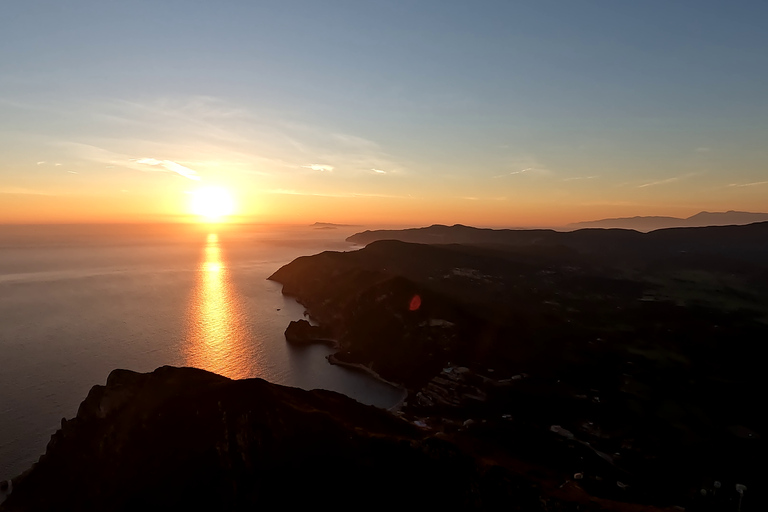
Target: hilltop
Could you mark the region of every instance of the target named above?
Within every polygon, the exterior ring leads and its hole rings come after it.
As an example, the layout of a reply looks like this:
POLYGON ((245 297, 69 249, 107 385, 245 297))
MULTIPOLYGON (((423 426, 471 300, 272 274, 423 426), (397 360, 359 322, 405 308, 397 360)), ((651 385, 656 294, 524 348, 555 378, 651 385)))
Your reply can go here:
POLYGON ((716 257, 722 261, 743 260, 758 264, 768 258, 768 221, 740 226, 722 226, 660 229, 647 233, 624 229, 607 229, 589 228, 566 232, 544 229, 531 230, 519 229, 485 229, 459 225, 450 226, 440 225, 399 230, 369 230, 349 236, 346 241, 362 245, 381 240, 397 240, 405 242, 434 245, 457 244, 497 249, 504 251, 552 251, 556 249, 574 252, 612 265, 620 261, 632 261, 636 264, 667 259, 671 257, 695 259, 716 257))
POLYGON ((730 210, 726 212, 711 212, 703 211, 687 218, 683 218, 659 216, 639 216, 624 218, 614 218, 580 222, 569 224, 568 228, 615 228, 632 229, 640 231, 650 231, 658 229, 677 227, 699 227, 729 225, 740 225, 768 221, 768 213, 755 213, 730 210))

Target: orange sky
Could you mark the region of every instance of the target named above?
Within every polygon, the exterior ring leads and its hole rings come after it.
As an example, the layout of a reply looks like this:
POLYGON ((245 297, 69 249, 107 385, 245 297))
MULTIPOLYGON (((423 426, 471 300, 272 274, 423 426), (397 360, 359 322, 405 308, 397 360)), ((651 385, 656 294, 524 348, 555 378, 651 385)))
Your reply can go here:
POLYGON ((144 222, 190 220, 190 194, 202 186, 228 188, 238 204, 237 221, 311 224, 317 222, 415 225, 463 223, 486 226, 551 226, 610 217, 661 215, 685 217, 704 211, 768 211, 768 81, 767 5, 756 1, 739 9, 710 2, 615 2, 607 7, 564 1, 555 12, 543 2, 494 2, 481 8, 469 2, 404 2, 396 9, 387 2, 269 4, 237 1, 222 10, 216 3, 195 2, 180 10, 166 3, 111 2, 94 9, 89 2, 76 0, 49 16, 28 2, 8 2, 0 22, 0 223, 144 222))
MULTIPOLYGON (((503 199, 420 197, 336 197, 320 195, 249 193, 232 188, 231 193, 235 198, 236 212, 224 220, 232 222, 283 223, 310 224, 316 222, 375 225, 406 225, 421 226, 435 223, 448 224, 459 223, 482 226, 517 227, 555 227, 578 221, 643 214, 686 217, 701 211, 700 202, 682 198, 667 204, 663 197, 647 204, 636 202, 568 201, 559 197, 503 199)), ((146 191, 137 193, 99 194, 3 194, 0 204, 0 223, 96 223, 127 222, 197 222, 207 220, 192 213, 189 192, 146 191)), ((709 211, 723 211, 737 207, 755 211, 765 210, 763 197, 756 188, 746 202, 742 191, 737 201, 727 195, 708 203, 709 211)))

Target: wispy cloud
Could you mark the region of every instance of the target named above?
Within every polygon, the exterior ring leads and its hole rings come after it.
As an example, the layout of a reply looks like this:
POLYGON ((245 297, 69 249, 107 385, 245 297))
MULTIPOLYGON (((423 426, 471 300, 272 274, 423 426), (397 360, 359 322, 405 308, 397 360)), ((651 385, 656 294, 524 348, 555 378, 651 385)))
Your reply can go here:
POLYGON ((315 192, 302 191, 293 189, 272 189, 270 190, 265 190, 266 193, 274 194, 308 196, 330 197, 341 198, 362 198, 367 197, 390 198, 402 198, 413 199, 415 196, 408 195, 404 196, 400 195, 376 194, 370 193, 357 193, 353 192, 349 193, 337 193, 315 192))
POLYGON ((310 165, 305 165, 301 167, 322 172, 332 172, 334 169, 334 167, 330 165, 322 164, 308 164, 310 165))
POLYGON ((567 178, 563 179, 563 181, 567 181, 584 180, 597 178, 600 176, 598 175, 595 175, 591 176, 583 176, 567 178))
POLYGON ((69 170, 70 171, 66 171, 69 173, 72 174, 79 174, 78 172, 69 170))
POLYGON ((143 158, 135 160, 137 163, 146 165, 154 168, 158 167, 167 171, 173 172, 191 180, 199 181, 201 178, 196 171, 170 160, 159 160, 152 158, 143 158))
POLYGON ((667 179, 651 182, 639 185, 638 188, 643 188, 660 185, 675 182, 680 180, 682 178, 678 177, 675 177, 667 179))
POLYGON ((377 149, 379 148, 378 144, 370 140, 360 137, 347 134, 333 133, 332 138, 341 143, 345 145, 350 146, 357 148, 373 149, 377 149))
POLYGON ((42 165, 46 163, 46 161, 39 161, 35 164, 39 166, 40 165, 42 165))
POLYGON ((553 174, 546 163, 542 161, 534 155, 516 155, 506 159, 506 169, 514 169, 509 172, 493 176, 491 176, 495 179, 513 176, 528 175, 545 176, 549 176, 553 174))
POLYGON ((761 182, 756 182, 746 183, 742 184, 734 183, 727 185, 730 187, 747 187, 763 185, 768 184, 768 181, 759 181, 761 182))
MULTIPOLYGON (((328 131, 324 126, 309 125, 276 117, 270 112, 253 112, 217 98, 209 97, 192 97, 168 101, 153 102, 148 104, 125 103, 114 106, 113 112, 127 122, 137 123, 156 133, 161 126, 163 133, 185 133, 185 140, 197 140, 194 152, 213 154, 220 160, 236 160, 235 165, 226 166, 244 173, 272 174, 300 169, 308 169, 322 173, 351 174, 367 168, 386 169, 388 174, 405 173, 404 164, 395 161, 374 141, 355 135, 328 131)), ((190 149, 186 148, 184 155, 190 154, 190 149)))
POLYGON ((675 182, 695 176, 701 173, 690 173, 683 175, 674 177, 662 180, 651 182, 639 185, 637 188, 644 188, 648 187, 661 185, 675 182))
MULTIPOLYGON (((117 126, 128 135, 117 138, 109 137, 110 129, 99 129, 80 136, 76 141, 54 140, 50 142, 63 148, 71 159, 61 161, 83 160, 141 171, 168 171, 194 180, 194 176, 248 175, 271 176, 270 182, 274 186, 296 174, 314 173, 319 177, 341 179, 362 175, 403 176, 408 174, 408 163, 390 154, 376 142, 357 135, 329 131, 326 125, 304 124, 267 109, 242 108, 223 99, 191 96, 138 102, 124 101, 88 101, 73 105, 58 105, 60 117, 79 118, 85 112, 89 113, 101 128, 117 126), (174 167, 171 162, 176 163, 189 170, 174 167)), ((514 162, 512 166, 528 167, 528 162, 514 162)), ((55 160, 45 163, 52 167, 55 160)))
POLYGON ((508 197, 504 196, 490 197, 485 196, 481 197, 475 196, 458 196, 455 198, 467 201, 506 201, 508 197))
POLYGON ((581 206, 648 206, 647 204, 635 202, 627 201, 592 201, 588 202, 584 202, 578 204, 581 206))
POLYGON ((528 167, 523 169, 499 175, 493 176, 493 178, 501 178, 506 176, 522 174, 528 172, 536 170, 532 167, 528 167))

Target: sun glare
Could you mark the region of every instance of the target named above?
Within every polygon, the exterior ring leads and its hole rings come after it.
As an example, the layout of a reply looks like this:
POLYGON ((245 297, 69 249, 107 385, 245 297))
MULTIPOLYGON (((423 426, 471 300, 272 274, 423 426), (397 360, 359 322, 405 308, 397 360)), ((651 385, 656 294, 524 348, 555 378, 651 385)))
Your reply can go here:
POLYGON ((235 209, 235 203, 233 198, 229 192, 223 188, 213 187, 207 187, 198 189, 192 192, 191 205, 190 204, 192 213, 203 217, 207 220, 218 220, 233 213, 235 209))

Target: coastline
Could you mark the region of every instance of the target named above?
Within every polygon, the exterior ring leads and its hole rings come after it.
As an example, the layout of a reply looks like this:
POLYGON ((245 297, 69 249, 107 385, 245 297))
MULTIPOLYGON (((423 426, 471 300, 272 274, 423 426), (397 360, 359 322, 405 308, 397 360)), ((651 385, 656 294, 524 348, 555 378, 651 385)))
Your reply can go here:
MULTIPOLYGON (((144 372, 164 365, 189 366, 193 351, 204 357, 204 344, 191 343, 191 335, 202 322, 224 321, 224 316, 205 315, 206 298, 199 270, 204 262, 207 237, 215 228, 174 231, 166 226, 45 226, 22 231, 1 243, 9 249, 0 256, 0 294, 16 299, 0 304, 4 333, 0 345, 11 364, 4 369, 4 392, 0 400, 2 441, 0 445, 0 482, 14 478, 36 464, 63 418, 73 418, 88 389, 102 383, 112 369, 121 366, 144 372), (39 356, 56 350, 60 357, 39 356)), ((209 289, 230 293, 244 332, 250 328, 251 344, 232 345, 229 354, 221 354, 236 375, 253 368, 253 374, 279 384, 307 389, 328 388, 386 408, 398 400, 400 393, 378 384, 368 385, 367 376, 350 374, 326 364, 326 347, 303 354, 284 346, 283 330, 289 321, 301 318, 304 309, 290 297, 281 295, 281 286, 265 279, 277 268, 302 256, 347 249, 346 231, 315 231, 301 226, 283 230, 246 226, 230 227, 218 233, 222 265, 238 271, 218 273, 233 286, 209 289), (308 354, 318 355, 311 362, 308 354)), ((199 367, 218 369, 215 364, 199 367)))
POLYGON ((351 363, 339 360, 334 354, 329 354, 326 358, 330 364, 348 368, 364 372, 379 381, 395 388, 402 392, 402 397, 397 403, 386 409, 389 411, 394 412, 399 410, 408 397, 408 390, 403 386, 394 382, 386 380, 370 367, 360 363, 351 363))

